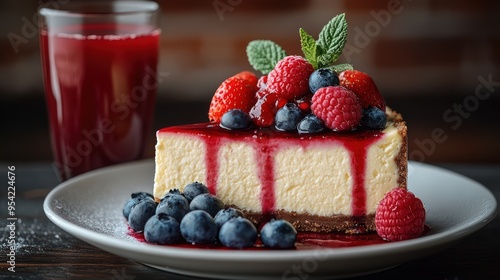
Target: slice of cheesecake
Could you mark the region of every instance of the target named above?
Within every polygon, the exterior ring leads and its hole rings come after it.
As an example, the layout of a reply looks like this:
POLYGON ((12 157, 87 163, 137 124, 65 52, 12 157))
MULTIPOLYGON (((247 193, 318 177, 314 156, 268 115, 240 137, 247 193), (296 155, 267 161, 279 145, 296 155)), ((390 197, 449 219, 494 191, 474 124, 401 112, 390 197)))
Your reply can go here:
POLYGON ((341 231, 349 233, 357 233, 375 229, 374 218, 377 205, 387 192, 396 187, 406 188, 407 176, 407 127, 400 114, 387 109, 388 121, 384 130, 359 130, 347 133, 331 132, 309 135, 281 132, 267 128, 242 131, 233 131, 220 128, 217 124, 208 123, 169 127, 157 131, 156 160, 154 195, 158 201, 171 189, 177 188, 182 191, 187 184, 197 181, 203 183, 227 205, 241 209, 255 224, 260 224, 274 217, 286 219, 294 225, 298 231, 324 232, 341 231))

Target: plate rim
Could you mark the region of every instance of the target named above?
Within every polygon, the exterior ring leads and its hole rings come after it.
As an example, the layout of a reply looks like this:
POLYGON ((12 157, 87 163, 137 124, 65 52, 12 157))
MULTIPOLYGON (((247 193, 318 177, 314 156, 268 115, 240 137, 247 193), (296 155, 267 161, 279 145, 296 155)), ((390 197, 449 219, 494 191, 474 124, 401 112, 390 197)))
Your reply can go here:
POLYGON ((135 243, 102 233, 74 224, 55 213, 51 207, 51 203, 59 192, 71 187, 74 182, 98 176, 121 169, 153 165, 153 160, 146 159, 106 167, 88 172, 75 177, 61 183, 51 190, 44 200, 43 207, 45 214, 52 222, 65 231, 81 240, 106 251, 111 252, 96 244, 106 243, 106 247, 111 246, 130 253, 137 252, 154 256, 173 256, 180 258, 192 259, 194 251, 197 259, 213 260, 215 252, 218 260, 225 261, 238 261, 257 258, 261 261, 274 261, 278 258, 282 261, 289 262, 301 260, 308 257, 317 250, 324 252, 328 260, 335 260, 350 257, 363 256, 392 254, 404 251, 421 251, 434 247, 438 244, 445 246, 450 246, 465 237, 475 232, 485 226, 497 216, 497 201, 490 190, 478 182, 463 175, 441 167, 418 162, 409 161, 409 167, 436 169, 441 172, 456 176, 473 184, 491 198, 491 208, 480 217, 471 223, 457 227, 451 231, 440 232, 410 240, 365 246, 342 248, 319 248, 302 250, 264 251, 245 251, 184 248, 161 246, 143 243, 135 243), (127 242, 130 246, 123 246, 123 242, 127 242))

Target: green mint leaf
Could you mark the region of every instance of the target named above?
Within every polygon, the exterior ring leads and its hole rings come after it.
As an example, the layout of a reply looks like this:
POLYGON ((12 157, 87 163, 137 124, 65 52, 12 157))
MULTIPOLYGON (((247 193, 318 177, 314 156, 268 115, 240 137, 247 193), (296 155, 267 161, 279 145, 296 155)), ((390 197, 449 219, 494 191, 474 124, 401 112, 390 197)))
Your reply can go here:
POLYGON ((345 63, 346 64, 342 64, 334 65, 329 67, 330 70, 335 72, 338 73, 342 72, 346 70, 354 70, 353 66, 351 64, 345 63))
POLYGON ((274 68, 278 61, 282 59, 286 56, 285 52, 280 46, 273 42, 268 40, 256 40, 250 42, 247 47, 246 50, 249 62, 255 70, 262 72, 262 74, 266 75, 274 68))
POLYGON ((333 62, 338 59, 341 54, 346 42, 347 38, 347 23, 345 19, 345 14, 340 14, 331 20, 324 26, 319 35, 318 44, 321 48, 323 52, 321 60, 318 58, 322 65, 327 65, 333 62))
POLYGON ((316 40, 304 30, 300 27, 299 32, 301 44, 301 48, 307 61, 312 65, 314 69, 318 69, 317 54, 318 47, 316 43, 316 40))

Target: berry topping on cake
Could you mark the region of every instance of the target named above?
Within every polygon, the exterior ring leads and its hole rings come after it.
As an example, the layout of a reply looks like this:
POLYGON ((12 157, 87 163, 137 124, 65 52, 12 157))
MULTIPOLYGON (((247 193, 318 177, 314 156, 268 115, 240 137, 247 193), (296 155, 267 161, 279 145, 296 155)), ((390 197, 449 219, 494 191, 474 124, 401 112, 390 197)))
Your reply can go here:
POLYGON ((220 123, 222 116, 228 111, 232 109, 240 109, 248 113, 255 103, 256 84, 254 85, 246 79, 239 78, 239 77, 234 76, 225 80, 216 91, 211 102, 208 115, 211 122, 220 123))
POLYGON ((309 92, 309 77, 314 70, 313 66, 304 58, 300 56, 287 56, 278 62, 274 69, 269 74, 267 80, 267 88, 272 91, 278 94, 278 96, 288 99, 294 99, 306 94, 309 92))
POLYGON ((165 213, 158 213, 150 218, 146 223, 144 229, 144 236, 145 240, 149 243, 156 244, 174 244, 180 241, 182 238, 180 230, 179 221, 165 213))
POLYGON ((344 13, 335 17, 324 26, 316 39, 301 28, 299 32, 301 47, 304 56, 289 55, 277 44, 268 40, 256 40, 249 43, 246 50, 249 62, 255 69, 263 74, 260 78, 248 71, 241 72, 223 82, 212 99, 209 112, 209 121, 219 123, 222 128, 232 130, 249 128, 249 122, 245 114, 247 112, 256 128, 274 127, 279 131, 289 132, 296 131, 303 133, 317 133, 323 131, 324 127, 336 131, 344 131, 355 130, 360 123, 362 113, 361 109, 365 110, 362 126, 369 129, 383 129, 386 122, 380 111, 368 110, 373 107, 380 109, 385 115, 385 102, 371 77, 365 73, 354 69, 351 64, 333 64, 341 55, 347 39, 347 24, 344 13), (306 114, 314 113, 318 119, 310 117, 302 123, 302 128, 297 130, 297 125, 306 114), (292 111, 290 103, 295 103, 302 113, 298 115, 294 105, 292 111), (228 113, 231 109, 238 109, 242 111, 228 113), (222 116, 227 113, 226 118, 222 122, 222 116), (319 91, 321 96, 316 96, 319 91))
POLYGON ((386 105, 384 100, 376 85, 371 77, 367 74, 363 72, 356 70, 348 70, 341 72, 339 76, 340 84, 341 85, 354 92, 357 96, 363 108, 376 107, 380 109, 385 112, 386 105))
POLYGON ((396 188, 385 195, 385 196, 380 202, 376 210, 375 219, 376 231, 381 237, 389 241, 397 241, 410 239, 419 237, 422 233, 424 229, 425 217, 426 216, 424 207, 422 201, 414 195, 414 194, 403 188, 396 188))
POLYGON ((219 232, 218 237, 221 243, 225 246, 231 248, 235 248, 239 249, 253 246, 257 239, 258 233, 256 228, 251 221, 245 218, 238 217, 230 220, 223 224, 219 232))
POLYGON ((294 248, 296 239, 297 232, 293 226, 288 222, 284 220, 271 220, 270 222, 266 223, 263 227, 260 232, 262 242, 267 246, 273 248, 278 248, 282 249, 289 248, 294 248))
POLYGON ((284 131, 295 131, 297 128, 298 123, 299 123, 303 116, 301 109, 294 103, 288 103, 277 111, 275 118, 275 126, 277 130, 284 131))
POLYGON ((320 88, 315 94, 312 99, 312 112, 325 123, 326 127, 336 131, 347 131, 355 129, 359 124, 362 114, 362 109, 355 94, 351 91, 341 86, 332 86, 328 87, 320 88))
POLYGON ((370 129, 381 129, 385 128, 387 121, 387 116, 384 111, 376 107, 370 107, 367 109, 363 109, 363 114, 360 123, 361 125, 370 129))
POLYGON ((339 79, 337 73, 328 68, 322 68, 314 71, 311 75, 309 79, 309 88, 312 93, 314 93, 320 88, 330 86, 335 86, 339 85, 339 79))

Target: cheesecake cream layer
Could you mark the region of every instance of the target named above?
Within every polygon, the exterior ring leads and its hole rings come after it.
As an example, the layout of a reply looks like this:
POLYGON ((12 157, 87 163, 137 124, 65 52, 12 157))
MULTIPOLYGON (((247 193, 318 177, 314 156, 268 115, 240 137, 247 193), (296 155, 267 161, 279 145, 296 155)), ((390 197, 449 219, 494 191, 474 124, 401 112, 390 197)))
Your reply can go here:
MULTIPOLYGON (((323 134, 307 135, 290 134, 266 129, 239 132, 224 130, 213 124, 199 124, 166 128, 158 131, 157 135, 154 195, 156 199, 161 199, 170 189, 177 188, 183 190, 184 186, 195 181, 202 182, 227 205, 232 205, 254 215, 280 213, 287 216, 318 218, 325 217, 335 218, 344 223, 352 217, 369 217, 370 222, 378 203, 388 191, 396 187, 406 187, 407 150, 406 127, 399 114, 389 112, 390 119, 384 131, 359 131, 347 133, 328 132, 323 134)), ((355 224, 351 219, 351 226, 355 224)))

